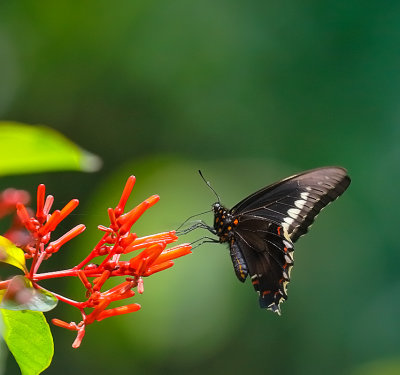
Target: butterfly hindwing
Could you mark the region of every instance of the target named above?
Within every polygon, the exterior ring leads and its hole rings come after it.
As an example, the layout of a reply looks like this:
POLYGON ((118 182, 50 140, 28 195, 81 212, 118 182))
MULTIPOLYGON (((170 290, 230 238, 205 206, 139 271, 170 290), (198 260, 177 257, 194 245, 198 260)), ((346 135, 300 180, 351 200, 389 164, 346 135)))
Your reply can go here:
POLYGON ((260 227, 258 222, 251 222, 248 221, 241 226, 240 224, 235 232, 235 244, 240 250, 247 265, 252 284, 259 295, 259 300, 261 308, 267 308, 279 314, 280 310, 279 304, 283 301, 287 299, 287 291, 286 287, 290 279, 290 272, 293 265, 293 246, 289 239, 285 239, 282 227, 277 226, 273 223, 260 227))

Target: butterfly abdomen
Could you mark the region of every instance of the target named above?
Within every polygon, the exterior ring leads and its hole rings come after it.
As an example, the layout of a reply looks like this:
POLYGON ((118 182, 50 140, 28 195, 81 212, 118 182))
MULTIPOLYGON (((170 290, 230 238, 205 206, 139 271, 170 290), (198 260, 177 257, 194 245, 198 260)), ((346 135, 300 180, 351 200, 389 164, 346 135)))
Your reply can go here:
POLYGON ((230 248, 230 254, 232 262, 234 266, 235 273, 238 279, 242 282, 244 282, 248 274, 248 266, 240 249, 233 238, 231 239, 230 248))

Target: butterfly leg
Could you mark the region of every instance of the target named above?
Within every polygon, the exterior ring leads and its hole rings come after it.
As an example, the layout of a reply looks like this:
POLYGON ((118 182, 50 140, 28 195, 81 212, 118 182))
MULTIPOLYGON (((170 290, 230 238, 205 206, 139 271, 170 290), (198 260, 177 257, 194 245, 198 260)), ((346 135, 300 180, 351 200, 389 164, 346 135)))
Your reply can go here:
POLYGON ((189 227, 188 228, 177 231, 177 235, 183 235, 189 233, 194 230, 199 228, 206 229, 211 232, 211 233, 216 234, 216 233, 215 229, 204 222, 205 221, 200 220, 196 222, 196 223, 189 227))
POLYGON ((182 227, 189 221, 193 218, 210 212, 213 210, 207 210, 207 211, 197 214, 191 216, 186 219, 176 230, 178 232, 181 227, 182 227))
POLYGON ((216 239, 209 237, 205 236, 205 237, 200 238, 196 240, 191 243, 192 247, 192 250, 200 246, 205 243, 218 243, 220 242, 216 239))

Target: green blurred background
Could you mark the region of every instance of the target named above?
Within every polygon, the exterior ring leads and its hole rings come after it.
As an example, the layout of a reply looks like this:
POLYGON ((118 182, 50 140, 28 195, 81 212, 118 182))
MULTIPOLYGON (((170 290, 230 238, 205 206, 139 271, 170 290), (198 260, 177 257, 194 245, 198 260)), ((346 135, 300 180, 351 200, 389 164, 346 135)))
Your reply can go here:
MULTIPOLYGON (((208 1, 44 1, 0 1, 0 119, 51 126, 103 159, 104 167, 98 174, 54 173, 2 178, 0 189, 12 186, 34 192, 38 183, 44 182, 59 206, 76 196, 82 203, 63 231, 78 223, 86 223, 88 231, 55 256, 48 268, 72 267, 97 242, 97 224, 106 224, 106 208, 116 204, 126 178, 132 173, 138 177, 131 206, 157 192, 162 200, 136 224, 139 236, 175 228, 188 216, 207 210, 215 199, 196 173, 201 168, 228 207, 260 187, 299 171, 325 165, 341 165, 348 169, 353 181, 348 192, 320 215, 310 234, 298 242, 288 301, 283 304, 281 318, 258 308, 257 297, 250 284, 242 285, 235 278, 225 245, 203 245, 170 269, 145 280, 145 294, 136 298, 143 310, 128 316, 116 317, 89 327, 80 350, 70 348, 75 334, 52 326, 55 339, 55 357, 46 374, 120 373, 173 374, 218 374, 222 373, 387 375, 400 373, 400 275, 398 269, 400 254, 395 236, 397 228, 399 172, 400 2, 368 1, 208 1)), ((83 300, 83 291, 75 281, 65 280, 57 286, 64 293, 83 300)), ((61 306, 47 316, 78 321, 77 311, 61 306)), ((16 364, 8 356, 5 374, 19 374, 16 364)), ((190 241, 207 234, 200 230, 181 240, 190 241)), ((204 220, 212 222, 211 213, 204 220)))

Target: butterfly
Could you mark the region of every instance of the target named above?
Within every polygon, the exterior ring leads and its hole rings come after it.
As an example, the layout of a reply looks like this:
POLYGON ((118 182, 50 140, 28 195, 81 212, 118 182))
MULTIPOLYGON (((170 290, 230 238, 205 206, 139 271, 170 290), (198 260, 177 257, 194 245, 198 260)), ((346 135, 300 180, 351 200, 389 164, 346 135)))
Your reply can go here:
POLYGON ((261 189, 242 200, 231 209, 227 209, 219 202, 213 204, 214 220, 213 227, 207 227, 211 232, 219 237, 219 243, 229 243, 230 255, 237 278, 243 283, 249 275, 254 288, 258 292, 260 307, 268 309, 280 315, 280 304, 287 299, 287 286, 290 281, 290 274, 294 263, 293 259, 294 245, 298 238, 306 233, 318 214, 324 207, 337 198, 347 189, 351 181, 345 169, 340 167, 322 167, 291 176, 261 189))

